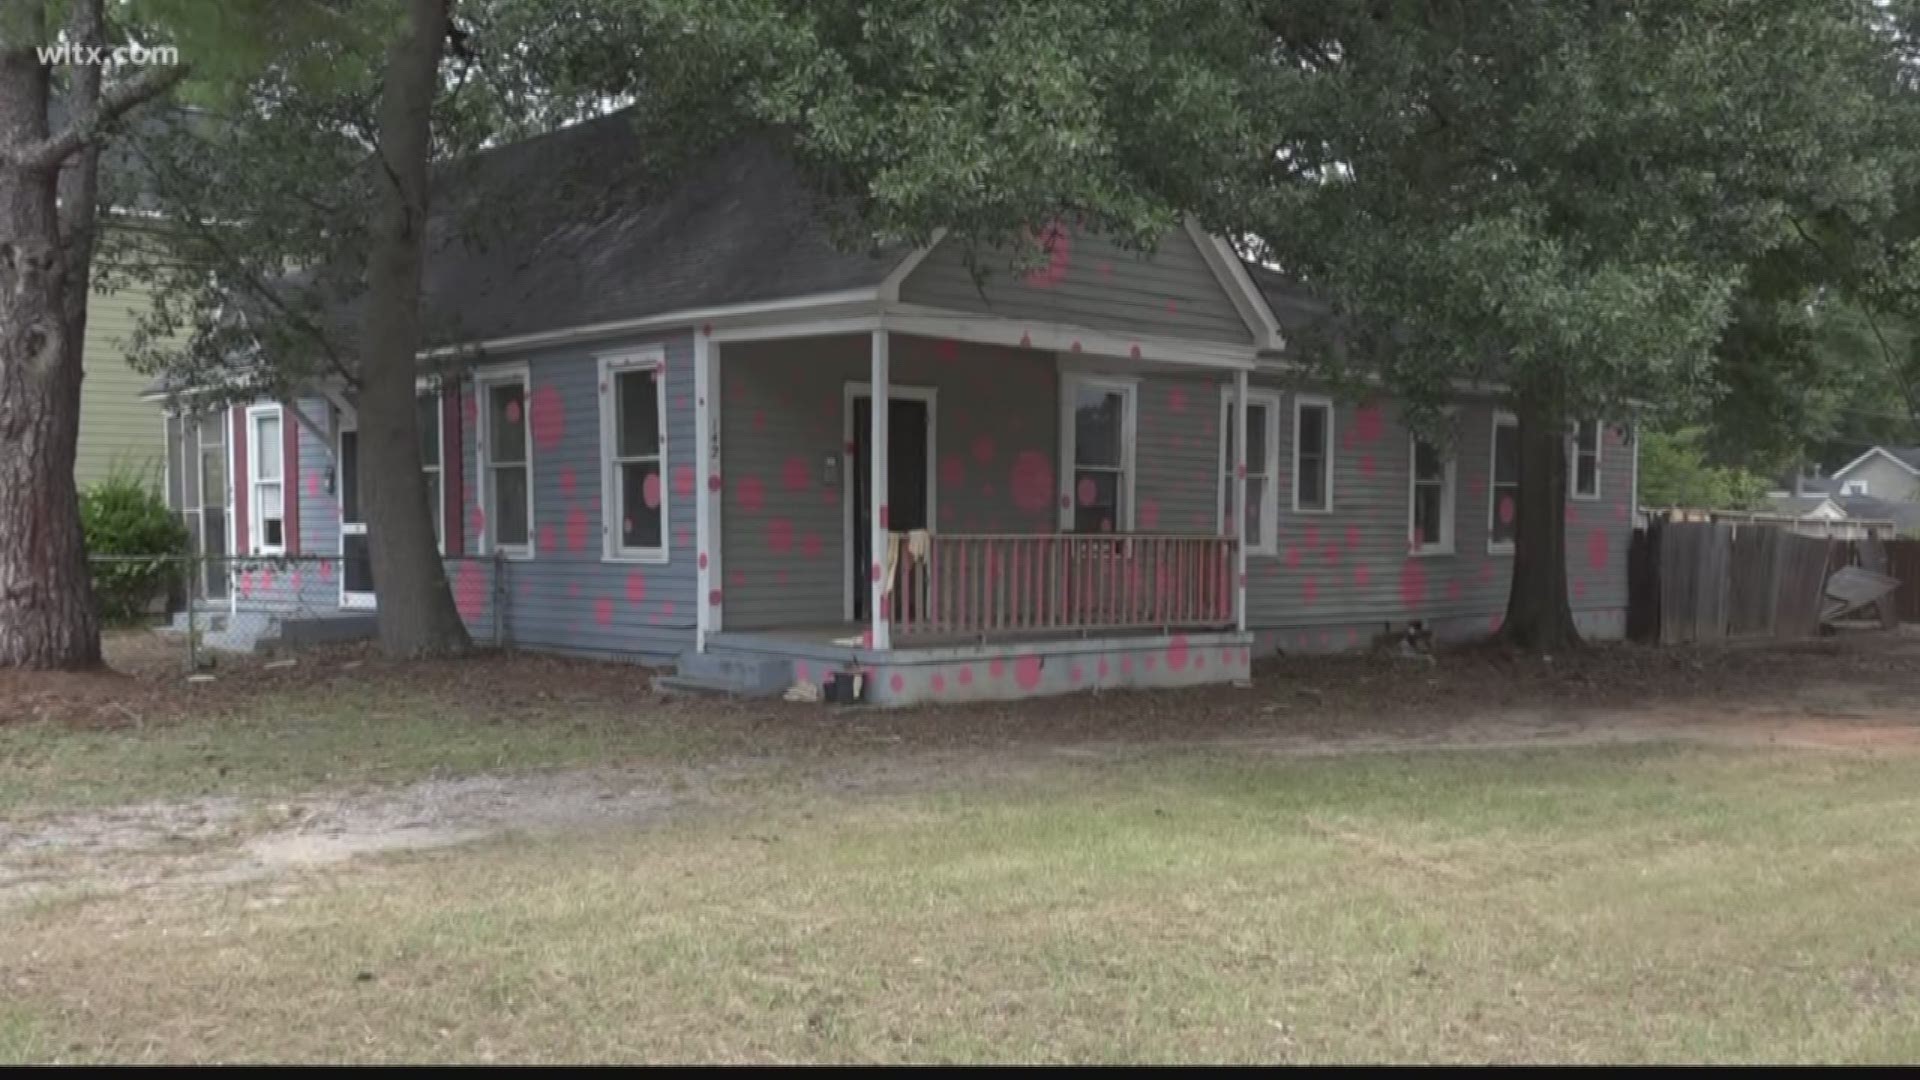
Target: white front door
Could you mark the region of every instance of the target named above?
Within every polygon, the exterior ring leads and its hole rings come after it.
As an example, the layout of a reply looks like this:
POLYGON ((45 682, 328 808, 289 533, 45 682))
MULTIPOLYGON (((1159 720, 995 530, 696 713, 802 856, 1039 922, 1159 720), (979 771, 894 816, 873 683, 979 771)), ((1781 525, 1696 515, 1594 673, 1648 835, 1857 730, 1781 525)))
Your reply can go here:
POLYGON ((342 565, 340 575, 340 605, 344 608, 374 608, 375 600, 367 526, 358 491, 358 456, 357 419, 350 414, 342 414, 336 463, 340 501, 340 521, 342 565))

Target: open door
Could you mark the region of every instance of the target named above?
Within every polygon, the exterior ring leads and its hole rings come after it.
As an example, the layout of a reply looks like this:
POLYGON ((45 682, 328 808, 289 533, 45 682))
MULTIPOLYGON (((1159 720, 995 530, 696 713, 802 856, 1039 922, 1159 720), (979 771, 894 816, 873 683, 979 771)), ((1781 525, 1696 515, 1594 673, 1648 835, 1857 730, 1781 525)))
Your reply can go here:
MULTIPOLYGON (((928 528, 933 518, 932 464, 934 460, 933 433, 934 400, 930 390, 895 387, 892 392, 888 422, 888 525, 894 533, 928 528)), ((849 442, 851 446, 849 565, 850 610, 856 622, 869 618, 869 576, 864 570, 874 562, 871 546, 871 393, 857 387, 851 400, 849 442)))
POLYGON ((356 418, 349 414, 342 414, 336 466, 340 496, 341 519, 340 523, 342 564, 340 578, 340 607, 370 609, 375 606, 372 567, 365 515, 358 496, 358 446, 356 418))

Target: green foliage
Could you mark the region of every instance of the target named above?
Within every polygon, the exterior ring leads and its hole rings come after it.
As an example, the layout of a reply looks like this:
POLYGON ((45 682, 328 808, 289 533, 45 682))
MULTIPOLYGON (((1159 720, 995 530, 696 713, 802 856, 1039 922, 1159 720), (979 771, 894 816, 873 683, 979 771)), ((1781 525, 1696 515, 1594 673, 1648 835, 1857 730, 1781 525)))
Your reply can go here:
POLYGON ((1640 433, 1639 496, 1642 506, 1744 510, 1756 508, 1764 502, 1769 485, 1766 478, 1743 469, 1710 464, 1701 446, 1705 431, 1697 426, 1669 432, 1647 430, 1640 433))
POLYGON ((168 508, 150 474, 116 467, 109 476, 81 492, 80 509, 86 549, 95 559, 91 568, 96 599, 103 619, 114 622, 132 621, 144 612, 148 604, 179 579, 189 535, 177 514, 168 508))

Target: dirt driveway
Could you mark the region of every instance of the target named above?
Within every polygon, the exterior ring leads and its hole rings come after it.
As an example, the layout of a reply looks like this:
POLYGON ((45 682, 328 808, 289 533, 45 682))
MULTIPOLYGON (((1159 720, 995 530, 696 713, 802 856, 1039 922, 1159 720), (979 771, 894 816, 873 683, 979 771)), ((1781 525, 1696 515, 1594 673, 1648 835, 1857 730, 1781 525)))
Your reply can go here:
POLYGON ((237 716, 328 695, 344 684, 377 696, 383 686, 428 693, 452 717, 506 725, 535 710, 637 717, 699 739, 696 750, 664 756, 615 752, 555 768, 500 768, 393 784, 348 784, 267 796, 222 794, 82 808, 42 805, 0 822, 0 904, 66 891, 174 888, 277 877, 379 853, 448 846, 511 833, 556 833, 639 826, 693 813, 750 813, 772 790, 919 790, 1005 778, 1075 763, 1181 752, 1294 755, 1526 748, 1675 741, 1841 753, 1908 753, 1920 747, 1920 638, 1873 634, 1773 649, 1662 650, 1612 646, 1545 660, 1476 649, 1422 660, 1367 656, 1272 661, 1257 667, 1254 688, 1081 696, 1043 703, 850 712, 781 703, 651 699, 637 669, 523 656, 412 665, 389 664, 355 652, 313 654, 291 668, 236 667, 214 685, 184 688, 168 670, 14 683, 0 700, 43 726, 108 727, 130 739, 151 738, 187 716, 230 710, 237 716))

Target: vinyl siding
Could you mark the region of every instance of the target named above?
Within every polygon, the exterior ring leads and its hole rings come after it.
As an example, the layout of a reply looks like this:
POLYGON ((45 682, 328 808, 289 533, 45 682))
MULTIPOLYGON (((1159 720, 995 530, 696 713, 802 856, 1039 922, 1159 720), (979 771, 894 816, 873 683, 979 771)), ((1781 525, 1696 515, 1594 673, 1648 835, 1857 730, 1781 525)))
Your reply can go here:
POLYGON ((128 366, 124 350, 136 320, 149 303, 144 287, 137 286, 90 297, 82 361, 84 373, 75 478, 82 488, 106 478, 116 467, 144 472, 157 487, 161 482, 165 451, 162 403, 140 399, 141 392, 151 380, 128 366))
POLYGON ((1867 496, 1897 502, 1914 500, 1920 493, 1920 478, 1883 456, 1876 454, 1845 474, 1837 473, 1831 478, 1831 490, 1837 495, 1843 491, 1845 483, 1851 481, 1865 481, 1868 485, 1867 496))
MULTIPOLYGON (((843 619, 847 574, 845 493, 851 489, 850 460, 844 446, 846 385, 869 380, 871 339, 863 335, 730 345, 721 348, 722 387, 724 623, 729 630, 832 624, 843 619), (821 483, 824 460, 838 458, 836 485, 821 483)), ((894 335, 890 343, 890 380, 895 385, 934 388, 934 509, 937 529, 970 533, 1045 533, 1055 529, 1053 499, 1057 454, 1057 373, 1050 353, 894 335), (1029 485, 1025 507, 1015 499, 1014 469, 1033 471, 1036 459, 1046 480, 1044 498, 1036 500, 1029 485)))
POLYGON ((977 260, 985 278, 978 280, 962 246, 954 240, 943 241, 904 279, 899 296, 903 302, 1014 319, 1068 324, 1118 332, 1241 344, 1253 342, 1251 332, 1185 229, 1172 231, 1153 253, 1143 254, 1123 249, 1100 236, 1074 231, 1056 249, 1052 264, 1030 274, 1013 272, 1006 252, 980 252, 977 260))
MULTIPOLYGON (((506 560, 505 640, 515 645, 612 656, 656 658, 675 655, 692 644, 695 619, 694 417, 691 334, 679 333, 541 351, 506 363, 476 365, 476 374, 525 363, 529 372, 528 413, 534 428, 530 444, 534 498, 532 557, 506 560), (667 481, 669 562, 646 564, 604 561, 597 356, 655 342, 666 346, 668 446, 667 481)), ((475 418, 480 407, 470 382, 463 387, 462 455, 465 551, 484 557, 475 418)), ((454 568, 456 597, 483 589, 477 577, 463 590, 464 559, 454 568)), ((468 619, 476 634, 485 632, 476 607, 468 619)))

